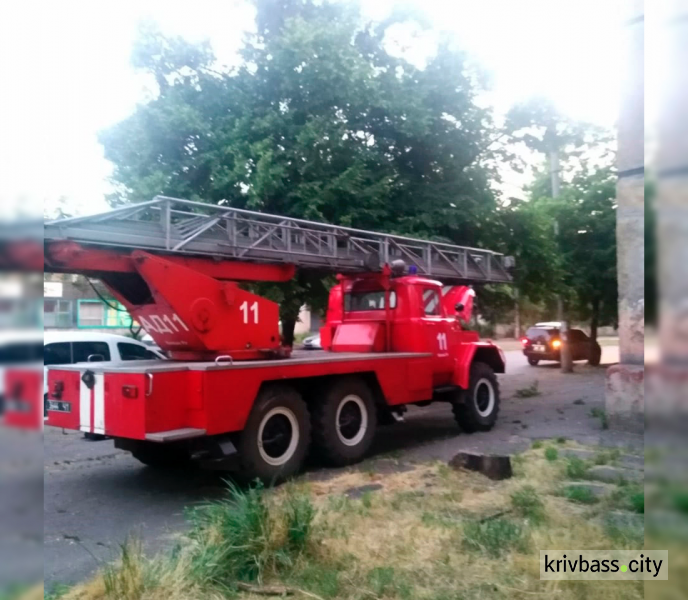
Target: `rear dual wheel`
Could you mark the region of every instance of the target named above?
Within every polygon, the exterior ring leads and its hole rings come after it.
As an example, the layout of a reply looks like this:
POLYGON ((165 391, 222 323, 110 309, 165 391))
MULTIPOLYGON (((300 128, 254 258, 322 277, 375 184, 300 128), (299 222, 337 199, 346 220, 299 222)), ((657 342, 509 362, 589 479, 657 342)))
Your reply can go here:
POLYGON ((313 431, 313 442, 315 450, 330 464, 336 466, 345 466, 359 461, 364 457, 372 442, 377 424, 377 410, 370 387, 361 379, 354 376, 335 380, 324 387, 313 400, 312 407, 313 431))
POLYGON ((300 470, 310 444, 310 418, 307 407, 300 394, 292 387, 285 385, 272 385, 265 388, 260 392, 245 426, 239 437, 238 447, 241 463, 242 474, 249 479, 257 478, 267 485, 278 483, 292 477, 300 470))

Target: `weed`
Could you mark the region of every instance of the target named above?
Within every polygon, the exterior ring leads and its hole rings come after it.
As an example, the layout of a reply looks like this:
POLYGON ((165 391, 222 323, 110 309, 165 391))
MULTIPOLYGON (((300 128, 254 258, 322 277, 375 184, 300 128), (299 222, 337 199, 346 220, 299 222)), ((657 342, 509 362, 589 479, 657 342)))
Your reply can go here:
POLYGON ((371 569, 368 573, 367 580, 373 594, 377 597, 398 597, 404 599, 412 597, 412 588, 398 572, 392 567, 384 566, 386 567, 378 567, 371 569))
POLYGON ((584 405, 585 403, 585 401, 583 399, 579 398, 580 399, 576 399, 573 403, 575 405, 584 405))
POLYGON ((572 456, 567 459, 566 463, 565 472, 567 477, 571 479, 580 479, 584 478, 587 472, 587 464, 583 460, 578 457, 572 456))
POLYGON ((629 500, 630 506, 636 513, 644 514, 645 499, 644 490, 639 490, 634 492, 629 495, 629 500))
POLYGON ((483 522, 475 521, 468 521, 464 527, 463 536, 463 546, 470 551, 483 553, 496 558, 513 549, 523 552, 527 549, 526 531, 523 526, 509 519, 500 518, 483 522))
POLYGON ((342 585, 340 578, 340 572, 344 572, 344 565, 335 565, 323 564, 316 562, 308 562, 301 568, 292 573, 287 581, 291 584, 299 588, 308 590, 319 595, 328 598, 337 597, 341 591, 342 585))
POLYGON ((564 445, 566 444, 568 440, 567 439, 566 437, 558 437, 556 440, 557 444, 564 445))
POLYGON ((262 579, 265 572, 277 572, 284 567, 291 567, 307 545, 312 535, 315 510, 309 497, 298 494, 294 488, 288 488, 282 505, 270 507, 261 485, 245 492, 230 483, 229 498, 197 508, 191 512, 192 530, 189 536, 198 546, 192 566, 200 579, 206 583, 228 585, 237 580, 252 581, 262 579))
POLYGON ((287 540, 290 547, 299 552, 303 550, 311 536, 316 511, 309 497, 303 494, 291 493, 288 494, 284 503, 284 517, 287 528, 287 540))
POLYGON ((539 449, 543 447, 544 443, 542 440, 534 440, 532 444, 532 449, 539 449))
POLYGON ((519 514, 525 518, 529 519, 532 523, 537 524, 544 522, 546 519, 545 507, 537 491, 531 485, 527 485, 512 493, 511 498, 512 505, 519 514))
POLYGON ((451 467, 447 464, 442 462, 438 464, 437 471, 439 476, 444 479, 448 479, 452 475, 453 471, 451 467))
POLYGON ((547 460, 551 462, 555 461, 558 457, 558 453, 557 449, 552 447, 549 447, 545 449, 544 455, 547 460))
POLYGON ((368 492, 364 492, 361 496, 361 502, 364 508, 369 509, 372 507, 373 500, 373 496, 371 492, 367 491, 368 492))
POLYGON ((671 496, 672 502, 676 510, 684 514, 688 514, 688 490, 679 490, 674 491, 671 496))
POLYGON ((529 398, 536 397, 541 395, 539 388, 539 381, 535 380, 530 386, 516 390, 515 394, 514 394, 516 398, 529 398))
POLYGON ((598 499, 588 487, 582 486, 569 486, 564 489, 563 494, 569 501, 575 502, 581 504, 594 504, 598 502, 598 499))
POLYGON ((589 413, 591 417, 600 419, 602 429, 608 429, 608 420, 607 415, 605 410, 597 407, 591 409, 590 413, 589 413))
POLYGON ((140 598, 144 592, 143 554, 140 542, 127 539, 121 546, 121 556, 118 564, 110 564, 105 567, 103 574, 103 578, 106 594, 110 597, 132 599, 140 598))

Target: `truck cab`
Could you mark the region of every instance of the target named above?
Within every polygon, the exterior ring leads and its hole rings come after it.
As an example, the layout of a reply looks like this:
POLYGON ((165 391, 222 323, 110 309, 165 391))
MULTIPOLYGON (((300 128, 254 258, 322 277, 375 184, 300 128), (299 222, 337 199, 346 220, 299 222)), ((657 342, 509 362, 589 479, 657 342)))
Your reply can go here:
POLYGON ((490 342, 481 342, 476 332, 465 330, 462 324, 470 320, 474 291, 468 286, 444 286, 441 282, 413 274, 396 276, 390 268, 381 274, 352 277, 339 276, 339 283, 331 291, 325 327, 320 330, 323 348, 332 352, 422 352, 431 357, 433 368, 433 387, 454 385, 467 388, 471 363, 476 360, 486 363, 497 373, 505 373, 505 360, 502 351, 490 342))

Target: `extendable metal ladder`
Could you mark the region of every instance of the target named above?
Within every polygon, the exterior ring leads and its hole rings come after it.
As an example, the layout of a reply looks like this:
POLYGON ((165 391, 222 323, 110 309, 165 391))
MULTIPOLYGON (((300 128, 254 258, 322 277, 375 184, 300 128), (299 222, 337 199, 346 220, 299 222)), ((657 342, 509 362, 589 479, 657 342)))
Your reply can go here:
POLYGON ((368 231, 161 196, 151 201, 118 208, 102 214, 57 220, 45 224, 45 241, 69 240, 88 246, 134 248, 152 252, 212 257, 216 259, 278 264, 289 263, 299 268, 327 272, 350 273, 379 270, 383 264, 402 258, 408 265, 415 265, 418 274, 450 283, 511 283, 509 270, 513 265, 513 259, 492 251, 368 231))

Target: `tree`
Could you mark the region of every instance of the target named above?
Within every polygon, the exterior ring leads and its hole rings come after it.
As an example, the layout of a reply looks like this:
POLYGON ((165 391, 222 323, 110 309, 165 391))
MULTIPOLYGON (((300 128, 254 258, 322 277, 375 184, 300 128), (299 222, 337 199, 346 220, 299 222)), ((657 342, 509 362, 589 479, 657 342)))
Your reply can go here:
POLYGON ((616 323, 618 296, 616 249, 616 175, 610 167, 575 176, 571 185, 564 189, 556 210, 560 229, 560 242, 565 274, 564 284, 573 292, 570 308, 578 313, 579 318, 590 319, 591 338, 596 341, 598 326, 602 323, 616 323))
MULTIPOLYGON (((115 203, 140 202, 162 194, 356 227, 450 241, 474 246, 491 245, 498 224, 497 201, 490 183, 492 173, 483 160, 495 134, 490 113, 474 101, 482 85, 459 51, 438 35, 437 49, 422 69, 387 51, 387 33, 393 25, 414 18, 408 12, 396 13, 383 23, 365 23, 356 4, 309 0, 256 0, 256 34, 249 36, 241 52, 242 64, 231 72, 218 70, 208 44, 191 45, 178 38, 166 38, 148 24, 134 52, 134 64, 153 76, 158 86, 158 97, 138 107, 134 114, 101 135, 106 157, 114 163, 115 203)), ((290 284, 262 286, 266 294, 280 301, 285 341, 289 344, 300 305, 324 305, 326 292, 321 279, 302 273, 290 284)))

